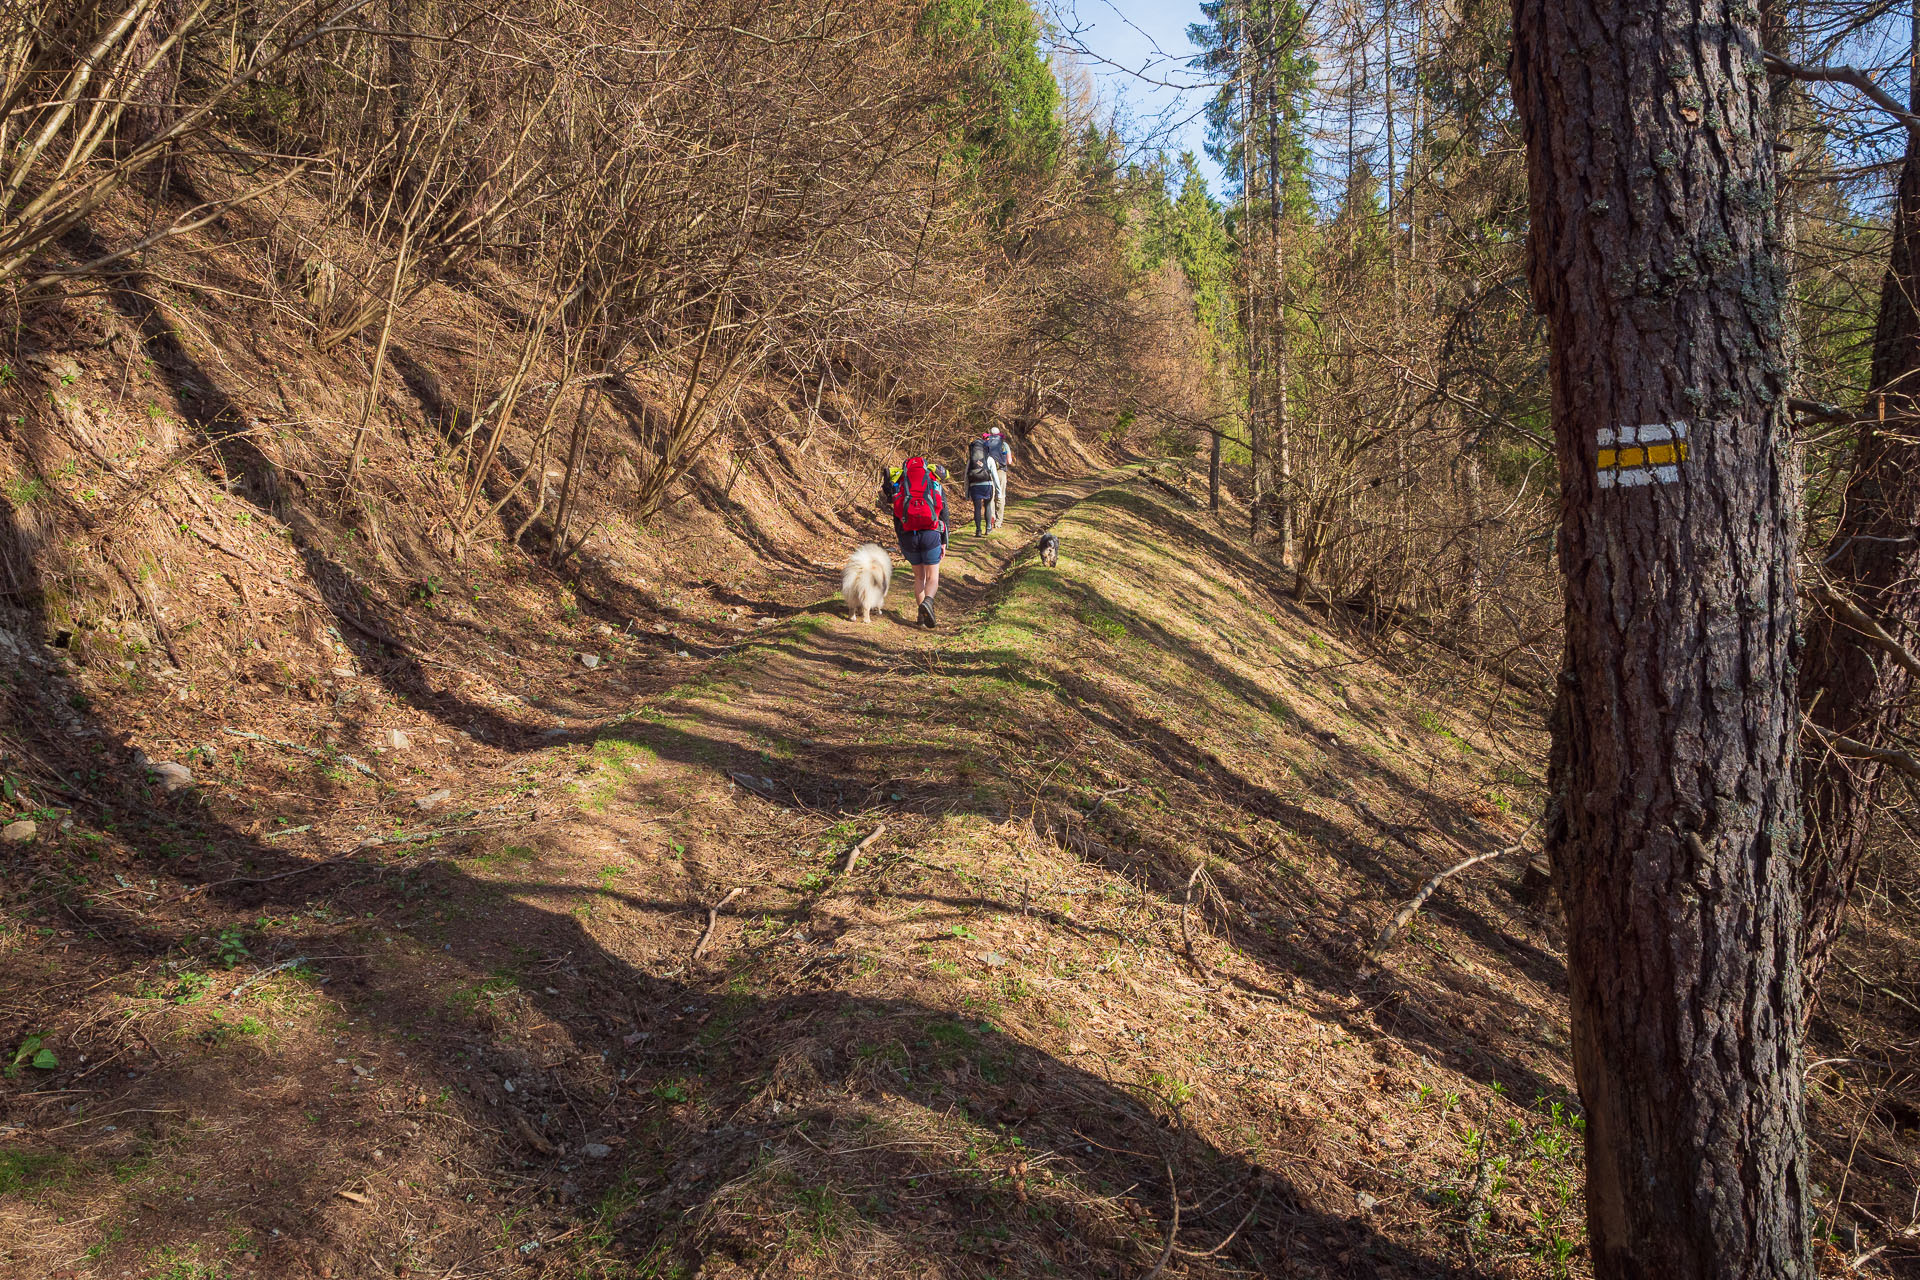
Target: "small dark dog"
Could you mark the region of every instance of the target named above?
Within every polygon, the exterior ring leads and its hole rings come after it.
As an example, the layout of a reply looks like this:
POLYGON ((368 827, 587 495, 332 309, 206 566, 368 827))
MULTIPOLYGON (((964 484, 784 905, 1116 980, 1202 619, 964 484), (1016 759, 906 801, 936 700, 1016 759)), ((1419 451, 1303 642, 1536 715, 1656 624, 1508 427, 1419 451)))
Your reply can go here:
POLYGON ((1039 553, 1042 563, 1051 569, 1056 566, 1059 554, 1059 541, 1056 535, 1049 533, 1042 535, 1039 541, 1039 553))

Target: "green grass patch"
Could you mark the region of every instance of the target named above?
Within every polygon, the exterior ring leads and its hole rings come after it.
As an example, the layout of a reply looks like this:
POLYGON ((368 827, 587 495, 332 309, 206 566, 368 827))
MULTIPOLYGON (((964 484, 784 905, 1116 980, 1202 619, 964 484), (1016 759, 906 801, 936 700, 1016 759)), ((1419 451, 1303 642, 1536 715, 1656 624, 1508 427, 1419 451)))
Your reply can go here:
POLYGON ((0 1151, 0 1196, 23 1194, 63 1182, 70 1170, 71 1160, 62 1154, 0 1151))

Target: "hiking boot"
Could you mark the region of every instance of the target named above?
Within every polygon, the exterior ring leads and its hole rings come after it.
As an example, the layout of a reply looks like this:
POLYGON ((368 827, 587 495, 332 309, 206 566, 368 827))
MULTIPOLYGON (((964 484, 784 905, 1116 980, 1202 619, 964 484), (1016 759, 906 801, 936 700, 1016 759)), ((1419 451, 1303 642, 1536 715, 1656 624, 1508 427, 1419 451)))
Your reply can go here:
POLYGON ((919 616, 921 624, 925 627, 931 629, 936 625, 932 602, 930 599, 919 603, 919 616))

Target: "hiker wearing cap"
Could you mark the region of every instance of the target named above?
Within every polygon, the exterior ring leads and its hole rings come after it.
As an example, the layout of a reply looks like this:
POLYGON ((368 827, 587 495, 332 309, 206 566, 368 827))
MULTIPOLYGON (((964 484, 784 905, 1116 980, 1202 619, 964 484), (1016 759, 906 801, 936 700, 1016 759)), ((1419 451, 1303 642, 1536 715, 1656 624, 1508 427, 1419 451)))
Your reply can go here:
POLYGON ((947 539, 947 522, 944 495, 937 473, 920 456, 907 459, 898 482, 893 485, 892 508, 903 556, 913 567, 915 594, 920 624, 931 629, 936 623, 933 602, 938 590, 939 565, 947 539))
POLYGON ((986 445, 989 458, 995 465, 993 503, 989 531, 998 527, 1003 519, 1007 492, 1007 477, 1012 463, 1010 445, 999 426, 994 426, 987 430, 981 438, 986 445))

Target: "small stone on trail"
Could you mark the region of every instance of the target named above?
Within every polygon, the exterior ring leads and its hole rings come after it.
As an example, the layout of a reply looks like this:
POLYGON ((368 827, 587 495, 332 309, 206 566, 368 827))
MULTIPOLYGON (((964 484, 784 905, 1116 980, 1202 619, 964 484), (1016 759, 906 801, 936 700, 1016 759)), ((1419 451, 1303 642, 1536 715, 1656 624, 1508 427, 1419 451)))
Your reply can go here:
POLYGON ((171 793, 193 785, 193 776, 190 770, 184 766, 174 762, 163 762, 151 766, 152 772, 157 775, 160 784, 165 792, 171 793))
POLYGON ((602 1143, 589 1142, 582 1145, 580 1149, 582 1154, 590 1159, 603 1159, 611 1155, 611 1147, 602 1143))
POLYGON ((597 668, 601 660, 598 655, 589 653, 580 653, 578 657, 579 662, 589 670, 597 668))
POLYGON ((991 968, 1004 967, 1008 962, 1005 957, 996 952, 986 952, 977 957, 982 964, 991 968))
POLYGON ((37 836, 37 824, 30 820, 20 820, 11 823, 0 829, 0 840, 10 843, 19 843, 29 841, 37 836))
POLYGON ((599 623, 594 629, 596 635, 603 636, 610 636, 614 634, 614 629, 609 625, 605 623, 599 623))
POLYGON ((412 743, 408 735, 401 730, 393 729, 385 732, 382 736, 384 746, 388 749, 398 751, 411 749, 412 743))
POLYGON ((443 788, 417 798, 414 802, 417 808, 424 810, 434 809, 451 797, 450 789, 443 788))
POLYGON ((1363 1191, 1358 1193, 1356 1198, 1358 1206, 1362 1212, 1372 1212, 1381 1202, 1375 1197, 1363 1191))

